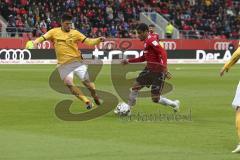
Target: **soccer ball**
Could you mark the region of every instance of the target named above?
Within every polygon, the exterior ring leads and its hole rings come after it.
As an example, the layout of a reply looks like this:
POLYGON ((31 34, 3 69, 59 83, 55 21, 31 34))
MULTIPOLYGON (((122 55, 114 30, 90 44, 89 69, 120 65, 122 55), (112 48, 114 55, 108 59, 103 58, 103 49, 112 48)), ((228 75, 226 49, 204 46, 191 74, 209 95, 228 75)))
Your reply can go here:
POLYGON ((129 109, 131 109, 129 105, 123 102, 122 102, 118 104, 114 111, 115 114, 122 116, 127 116, 131 114, 131 110, 129 109))

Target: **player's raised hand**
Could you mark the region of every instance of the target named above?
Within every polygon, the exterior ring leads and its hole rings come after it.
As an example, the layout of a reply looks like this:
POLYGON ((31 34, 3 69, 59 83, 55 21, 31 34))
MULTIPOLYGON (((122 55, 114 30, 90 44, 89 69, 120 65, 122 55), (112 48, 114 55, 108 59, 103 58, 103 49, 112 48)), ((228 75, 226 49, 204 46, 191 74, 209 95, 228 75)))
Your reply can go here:
POLYGON ((224 67, 220 70, 220 76, 223 76, 225 72, 228 72, 228 69, 224 67))
POLYGON ((38 44, 37 43, 33 43, 34 47, 34 49, 38 49, 38 44))
POLYGON ((104 37, 99 37, 100 41, 103 42, 107 39, 104 37))
POLYGON ((124 59, 120 61, 121 63, 121 64, 125 65, 129 64, 129 63, 127 59, 124 59))
POLYGON ((33 43, 34 48, 32 49, 38 49, 38 42, 37 44, 36 40, 34 40, 33 43))

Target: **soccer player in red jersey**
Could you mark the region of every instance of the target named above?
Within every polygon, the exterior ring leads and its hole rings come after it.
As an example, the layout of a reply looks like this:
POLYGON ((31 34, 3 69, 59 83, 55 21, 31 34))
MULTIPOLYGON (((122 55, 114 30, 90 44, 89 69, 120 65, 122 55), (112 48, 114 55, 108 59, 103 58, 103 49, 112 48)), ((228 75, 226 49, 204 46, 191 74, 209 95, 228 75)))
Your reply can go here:
POLYGON ((168 73, 167 64, 167 54, 165 49, 161 47, 159 43, 157 38, 149 34, 149 29, 147 25, 143 23, 141 23, 137 28, 138 35, 140 40, 145 42, 144 43, 144 48, 143 55, 137 58, 128 59, 124 59, 120 62, 124 65, 131 63, 137 63, 147 61, 147 64, 145 68, 139 75, 136 80, 135 84, 133 86, 130 94, 129 97, 128 105, 131 106, 131 107, 135 105, 136 99, 140 90, 144 87, 147 86, 147 87, 151 86, 151 94, 152 100, 153 102, 162 104, 167 106, 171 106, 174 110, 174 111, 178 111, 180 106, 180 103, 178 99, 174 101, 161 96, 161 94, 164 84, 165 78, 171 78, 168 73))

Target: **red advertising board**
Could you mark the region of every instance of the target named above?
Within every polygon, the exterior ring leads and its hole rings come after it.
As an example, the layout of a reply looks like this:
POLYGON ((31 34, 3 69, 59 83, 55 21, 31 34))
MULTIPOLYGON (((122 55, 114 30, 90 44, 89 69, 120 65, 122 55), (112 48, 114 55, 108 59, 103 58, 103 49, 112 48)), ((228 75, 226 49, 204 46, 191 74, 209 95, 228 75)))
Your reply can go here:
MULTIPOLYGON (((225 50, 232 46, 236 48, 238 44, 238 40, 223 40, 219 39, 215 40, 192 40, 180 39, 172 40, 164 39, 162 41, 166 50, 195 50, 199 49, 208 50, 225 50)), ((82 49, 95 49, 95 47, 99 48, 100 50, 104 49, 111 50, 117 49, 124 50, 141 50, 143 47, 143 42, 142 42, 137 39, 107 39, 107 41, 102 43, 99 45, 94 47, 90 47, 85 45, 81 43, 79 43, 79 48, 82 49)), ((27 40, 28 39, 18 38, 0 38, 0 49, 23 49, 27 40)), ((39 49, 49 49, 53 48, 53 46, 52 42, 46 41, 39 45, 39 49)))

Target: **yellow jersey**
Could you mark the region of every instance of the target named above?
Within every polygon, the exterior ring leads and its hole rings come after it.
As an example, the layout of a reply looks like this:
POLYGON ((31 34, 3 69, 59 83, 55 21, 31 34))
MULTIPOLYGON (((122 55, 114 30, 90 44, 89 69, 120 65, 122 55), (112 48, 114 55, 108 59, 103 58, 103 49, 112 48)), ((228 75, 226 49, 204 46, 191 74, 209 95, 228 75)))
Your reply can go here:
POLYGON ((100 39, 99 38, 95 39, 89 39, 84 35, 78 31, 73 29, 72 29, 68 32, 63 31, 60 26, 59 28, 55 28, 50 30, 42 36, 35 40, 38 44, 39 43, 45 40, 51 40, 54 44, 56 55, 58 62, 58 64, 63 64, 70 63, 74 61, 80 61, 82 60, 82 56, 80 51, 78 49, 78 42, 87 43, 85 44, 91 45, 95 45, 100 43, 100 39))

